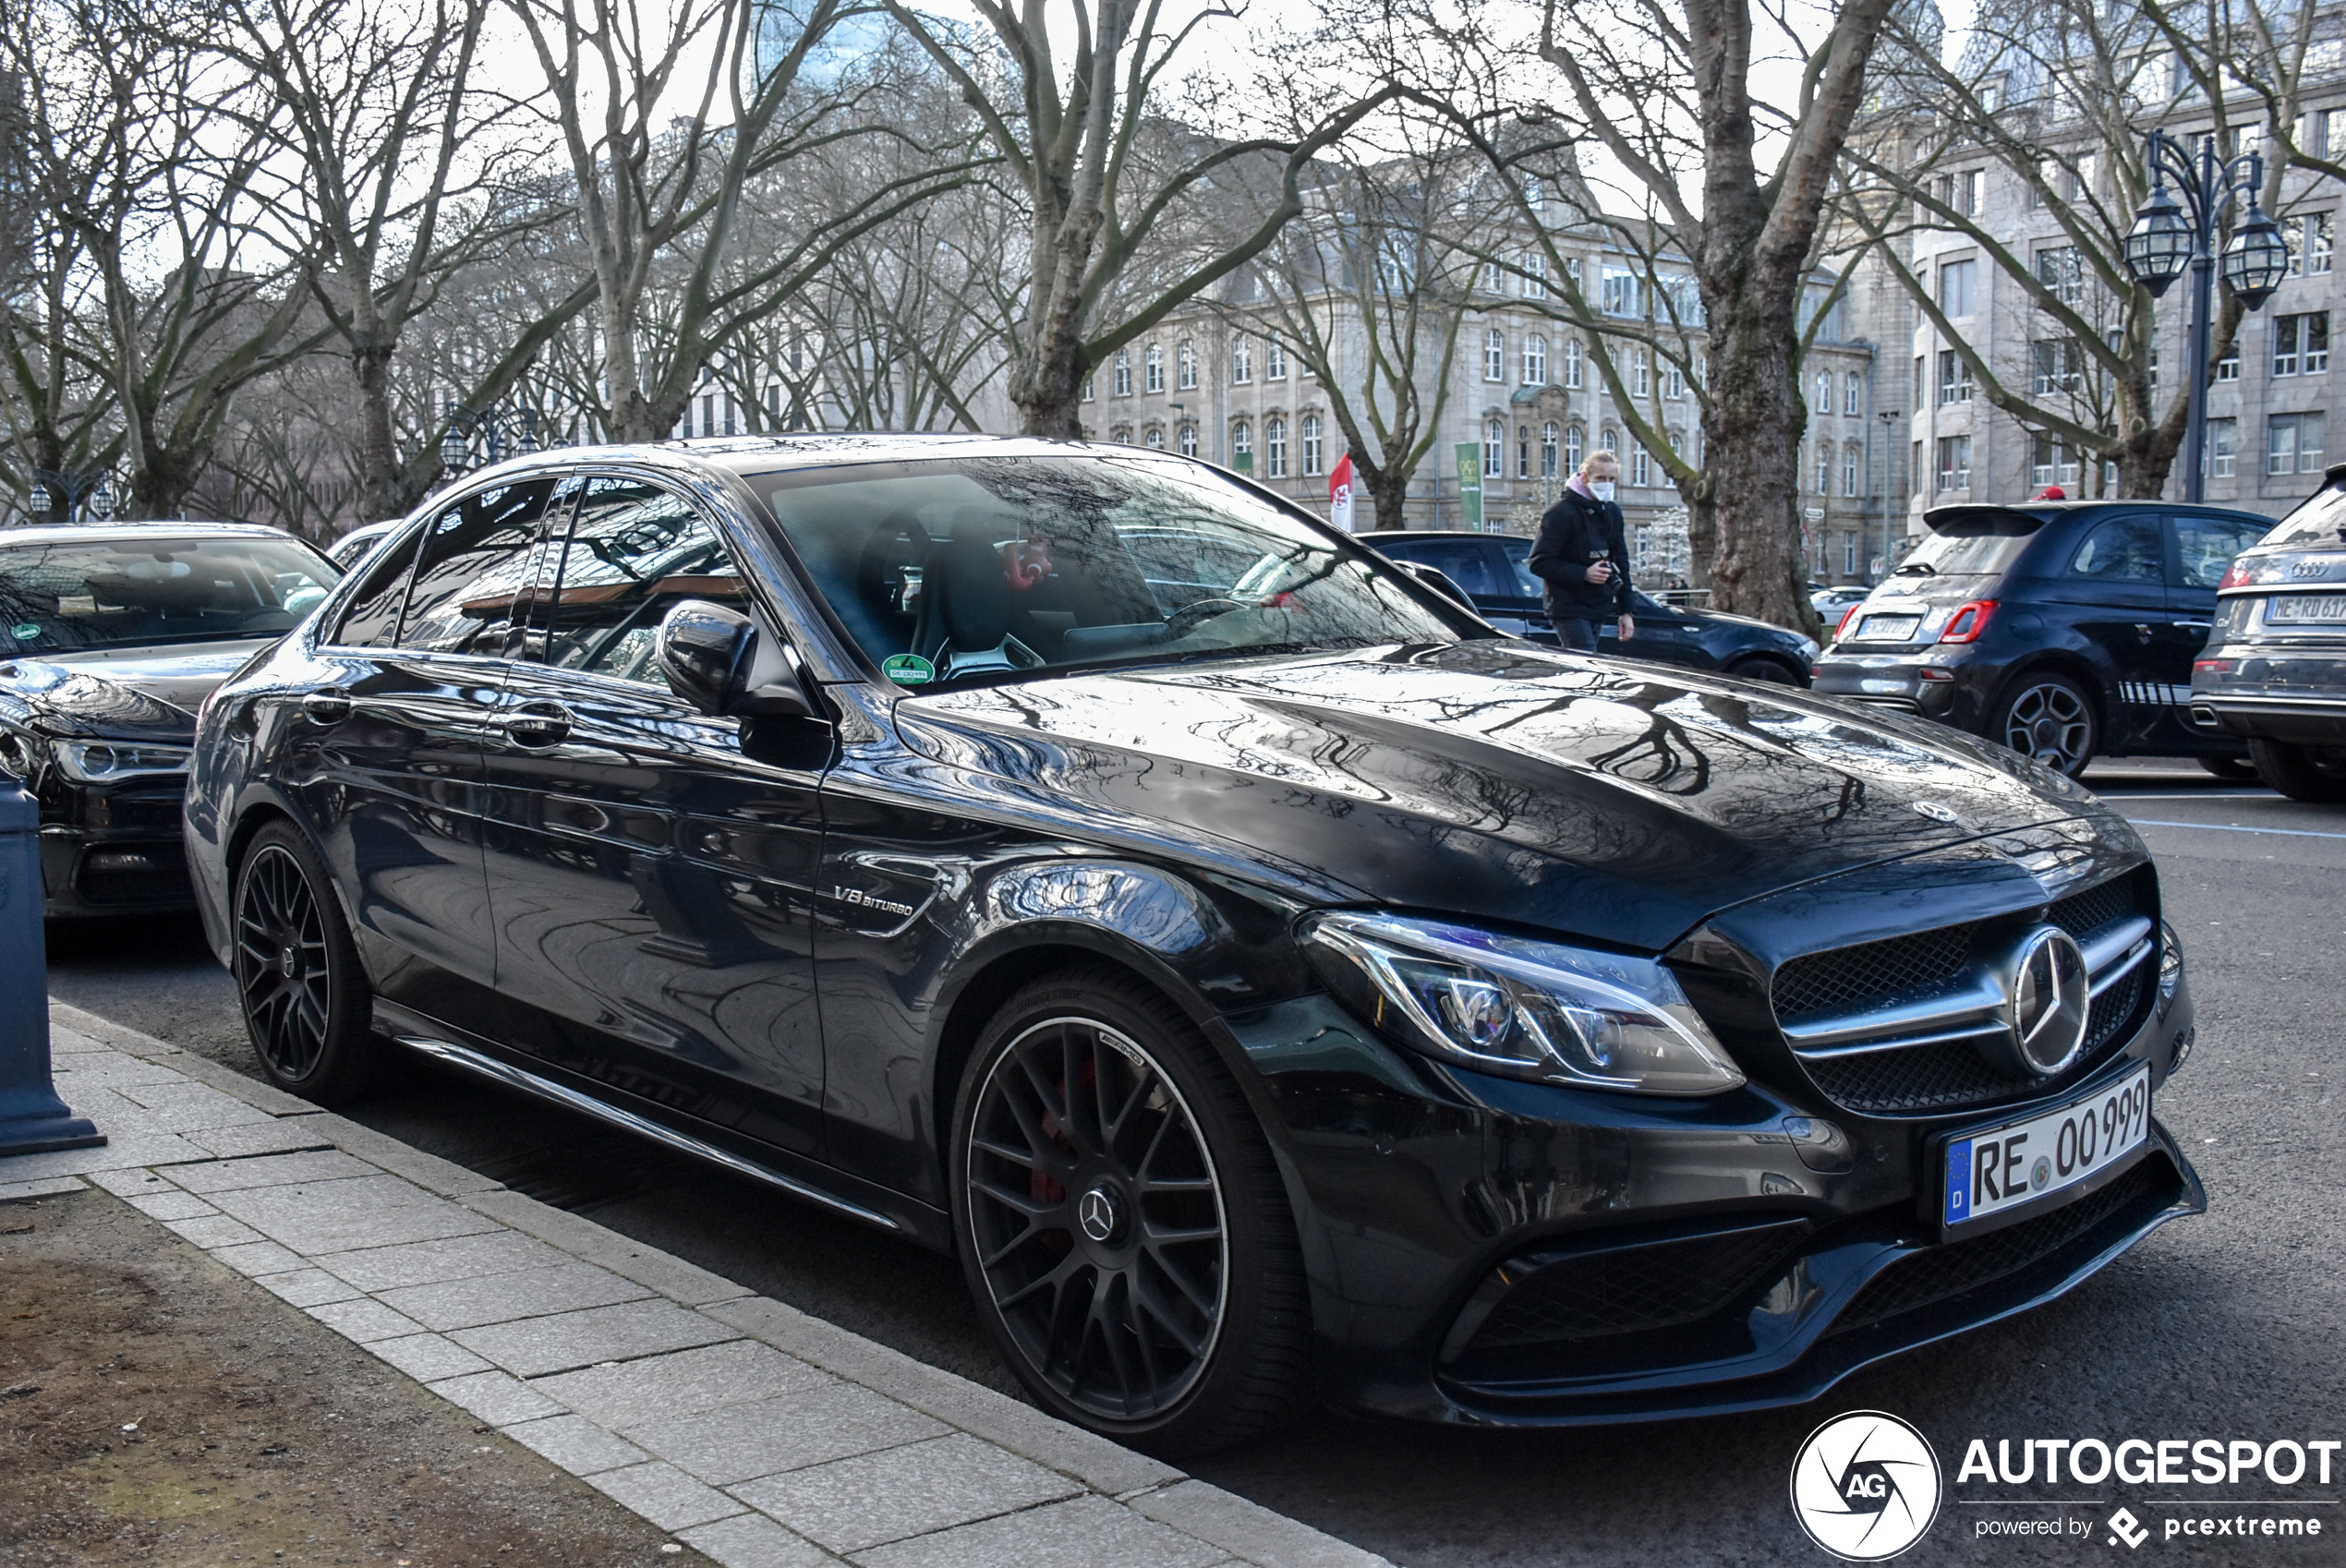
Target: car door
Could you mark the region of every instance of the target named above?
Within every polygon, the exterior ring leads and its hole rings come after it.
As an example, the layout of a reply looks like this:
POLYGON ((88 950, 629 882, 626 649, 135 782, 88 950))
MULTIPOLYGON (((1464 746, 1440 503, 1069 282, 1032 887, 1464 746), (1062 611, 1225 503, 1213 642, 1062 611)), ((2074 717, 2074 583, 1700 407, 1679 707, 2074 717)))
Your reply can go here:
POLYGON ((2110 725, 2104 749, 2124 749, 2139 744, 2166 717, 2165 690, 2172 630, 2169 603, 2166 530, 2160 513, 2143 512, 2119 515, 2095 523, 2073 547, 2051 584, 2045 608, 2064 621, 2098 664, 2110 725))
POLYGON ((500 938, 498 978, 509 1045, 550 1065, 775 1147, 819 1157, 823 1059, 806 908, 820 849, 819 785, 831 745, 830 727, 809 718, 746 720, 702 714, 670 691, 654 658, 656 630, 670 609, 693 598, 754 612, 753 597, 715 525, 682 495, 645 479, 607 474, 587 477, 566 533, 550 539, 528 593, 531 609, 484 761, 490 803, 486 860, 500 938))
POLYGON ((1485 617, 1504 617, 1492 622, 1513 633, 1545 639, 1552 635, 1553 628, 1545 609, 1541 581, 1530 572, 1527 561, 1532 541, 1513 536, 1480 541, 1493 556, 1494 590, 1485 617))
POLYGON ((379 997, 437 1017, 460 1016, 484 1001, 494 976, 496 938, 485 885, 480 832, 482 746, 502 690, 513 601, 555 481, 551 476, 498 484, 443 506, 407 549, 380 561, 320 657, 341 667, 339 678, 301 696, 300 749, 286 757, 283 776, 306 807, 342 886, 353 890, 350 923, 379 997))

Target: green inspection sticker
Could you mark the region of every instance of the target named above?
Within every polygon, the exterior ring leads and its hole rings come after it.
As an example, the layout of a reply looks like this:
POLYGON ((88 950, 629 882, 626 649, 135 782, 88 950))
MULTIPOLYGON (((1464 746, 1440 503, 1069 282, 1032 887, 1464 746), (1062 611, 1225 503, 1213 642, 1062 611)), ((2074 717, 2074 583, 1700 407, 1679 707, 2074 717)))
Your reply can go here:
POLYGON ((908 686, 927 683, 935 678, 934 666, 925 658, 914 654, 901 654, 888 657, 882 665, 883 673, 894 682, 908 686))
POLYGON ((17 640, 25 641, 34 640, 40 636, 42 629, 37 623, 25 622, 17 624, 11 628, 12 636, 17 640))

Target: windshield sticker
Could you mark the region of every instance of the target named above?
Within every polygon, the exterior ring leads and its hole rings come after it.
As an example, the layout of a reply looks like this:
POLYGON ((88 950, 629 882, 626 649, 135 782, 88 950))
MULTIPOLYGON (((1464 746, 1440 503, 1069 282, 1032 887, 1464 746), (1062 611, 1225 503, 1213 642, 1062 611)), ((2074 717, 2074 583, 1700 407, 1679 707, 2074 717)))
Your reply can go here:
POLYGON ((37 623, 25 622, 17 624, 11 628, 11 633, 14 638, 20 641, 28 641, 37 639, 41 634, 42 629, 37 623))
POLYGON ((891 681, 899 684, 910 686, 927 683, 935 678, 935 668, 928 659, 913 654, 898 654, 886 658, 882 666, 883 673, 891 681))

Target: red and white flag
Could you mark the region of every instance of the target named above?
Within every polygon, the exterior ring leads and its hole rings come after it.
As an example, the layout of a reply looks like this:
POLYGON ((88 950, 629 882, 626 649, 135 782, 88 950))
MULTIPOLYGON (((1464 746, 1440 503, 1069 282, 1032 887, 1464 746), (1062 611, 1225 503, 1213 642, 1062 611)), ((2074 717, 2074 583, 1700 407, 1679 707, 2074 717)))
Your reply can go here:
POLYGON ((1331 521, 1334 526, 1347 533, 1353 532, 1354 468, 1348 451, 1338 461, 1330 474, 1331 521))

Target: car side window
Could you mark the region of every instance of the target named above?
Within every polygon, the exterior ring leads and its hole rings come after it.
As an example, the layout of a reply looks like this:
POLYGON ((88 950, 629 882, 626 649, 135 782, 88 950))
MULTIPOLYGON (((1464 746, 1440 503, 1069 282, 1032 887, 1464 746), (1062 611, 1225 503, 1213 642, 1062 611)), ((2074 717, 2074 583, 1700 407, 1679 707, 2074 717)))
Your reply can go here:
POLYGON ((437 514, 423 534, 414 581, 398 638, 399 646, 416 651, 503 656, 517 587, 527 568, 538 525, 555 479, 540 476, 478 492, 437 514))
POLYGON ((654 658, 655 637, 661 620, 684 598, 705 599, 746 609, 749 602, 741 574, 714 528, 682 498, 659 487, 635 479, 599 477, 588 479, 562 553, 558 587, 545 627, 544 661, 552 666, 655 684, 662 681, 654 658))
POLYGON ((2163 585, 2165 578, 2163 539, 2156 517, 2138 515, 2110 520, 2094 528, 2070 560, 2068 570, 2072 576, 2113 583, 2144 583, 2163 585))
POLYGON ((1531 540, 1511 537, 1497 542, 1506 573, 1514 585, 1506 591, 1512 596, 1540 600, 1544 597, 1544 582, 1530 571, 1528 561, 1531 540))
POLYGON ((2182 586, 2209 589, 2218 588, 2234 556, 2255 545, 2270 526, 2267 522, 2232 519, 2194 514, 2176 514, 2174 518, 2182 586))
POLYGON ((407 594, 416 551, 411 542, 408 546, 383 551, 373 562, 330 641, 336 645, 355 647, 388 647, 395 643, 402 611, 407 594))
POLYGON ((1483 540, 1445 540, 1414 543, 1393 553, 1397 557, 1441 571, 1470 597, 1517 597, 1498 577, 1483 540))

